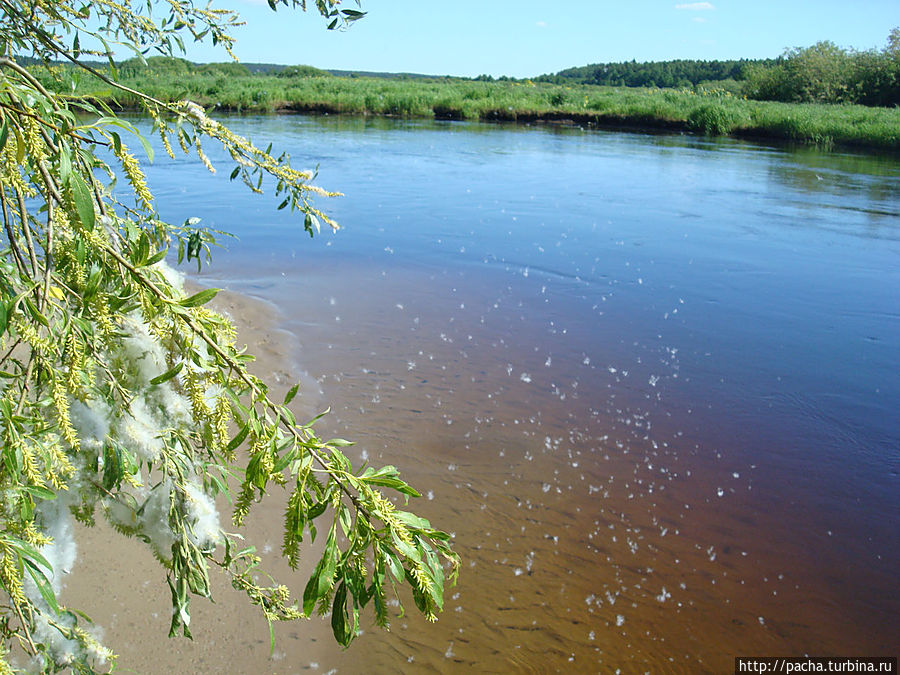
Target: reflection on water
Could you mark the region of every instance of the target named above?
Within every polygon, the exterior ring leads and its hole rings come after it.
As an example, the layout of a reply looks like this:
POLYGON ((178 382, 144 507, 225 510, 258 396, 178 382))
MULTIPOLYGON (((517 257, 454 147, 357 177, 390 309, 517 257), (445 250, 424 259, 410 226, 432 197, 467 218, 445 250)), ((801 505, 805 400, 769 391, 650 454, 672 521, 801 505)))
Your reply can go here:
MULTIPOLYGON (((391 634, 369 629, 349 652, 329 651, 314 664, 324 672, 443 670, 466 666, 481 671, 731 671, 734 655, 896 654, 898 523, 900 272, 900 164, 890 158, 784 150, 698 138, 363 119, 278 117, 232 119, 236 130, 289 149, 298 165, 321 163, 321 184, 348 193, 333 209, 347 231, 306 242, 266 203, 231 192, 226 180, 196 178, 196 162, 168 163, 149 177, 171 220, 208 213, 208 224, 239 233, 242 242, 207 272, 207 279, 275 301, 301 342, 297 357, 334 409, 324 428, 359 440, 358 459, 398 465, 425 496, 414 508, 453 533, 465 568, 436 626, 410 616, 395 621, 391 634)), ((298 671, 321 632, 292 629, 279 639, 272 672, 298 671)))

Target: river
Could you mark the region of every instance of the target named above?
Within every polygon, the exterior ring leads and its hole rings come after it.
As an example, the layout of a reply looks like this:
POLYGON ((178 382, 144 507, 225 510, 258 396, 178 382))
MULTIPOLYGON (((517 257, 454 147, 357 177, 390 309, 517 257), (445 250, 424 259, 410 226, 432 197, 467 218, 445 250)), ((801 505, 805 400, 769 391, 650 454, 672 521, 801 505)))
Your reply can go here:
MULTIPOLYGON (((292 358, 304 371, 306 405, 333 408, 322 429, 359 441, 349 452, 354 460, 397 465, 424 496, 411 507, 452 533, 464 566, 437 625, 426 624, 413 610, 385 632, 369 627, 347 653, 327 646, 323 631, 301 625, 279 632, 274 654, 257 672, 428 672, 470 669, 479 672, 731 672, 735 655, 897 655, 900 590, 900 161, 896 157, 796 149, 681 135, 646 135, 576 129, 329 117, 230 117, 233 130, 289 152, 298 169, 319 165, 318 184, 347 194, 323 204, 345 229, 310 240, 272 196, 255 197, 228 180, 232 164, 212 152, 220 174, 211 177, 194 158, 158 159, 147 174, 163 215, 174 222, 201 215, 204 223, 239 235, 202 273, 201 279, 274 302, 300 345, 292 358)), ((237 653, 262 642, 259 659, 268 659, 268 635, 230 637, 223 636, 237 653)))

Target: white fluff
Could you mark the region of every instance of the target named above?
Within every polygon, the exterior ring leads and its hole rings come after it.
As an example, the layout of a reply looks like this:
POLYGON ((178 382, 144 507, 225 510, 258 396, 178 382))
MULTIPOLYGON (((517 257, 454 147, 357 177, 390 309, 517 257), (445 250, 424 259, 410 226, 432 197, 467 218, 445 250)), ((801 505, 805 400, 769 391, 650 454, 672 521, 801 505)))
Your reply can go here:
POLYGON ((151 409, 143 397, 137 397, 131 401, 129 412, 122 417, 117 425, 117 435, 121 443, 146 461, 155 461, 159 456, 163 448, 163 442, 159 435, 160 428, 164 426, 155 418, 151 409))
POLYGON ((185 503, 188 519, 191 523, 191 531, 189 535, 192 542, 200 548, 206 548, 213 547, 222 541, 219 520, 219 515, 214 502, 203 490, 201 485, 194 483, 188 483, 185 487, 185 503))
POLYGON ((77 431, 82 448, 97 452, 101 450, 110 431, 110 410, 104 401, 91 399, 87 404, 79 400, 70 400, 70 419, 72 424, 77 431))

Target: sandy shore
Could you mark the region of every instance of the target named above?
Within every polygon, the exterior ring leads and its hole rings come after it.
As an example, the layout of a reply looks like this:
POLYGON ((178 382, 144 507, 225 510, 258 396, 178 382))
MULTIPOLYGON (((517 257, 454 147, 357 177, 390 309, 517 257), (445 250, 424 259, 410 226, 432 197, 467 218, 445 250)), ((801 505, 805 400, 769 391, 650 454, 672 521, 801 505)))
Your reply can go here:
MULTIPOLYGON (((114 533, 103 521, 98 510, 96 528, 78 528, 78 558, 61 594, 64 604, 83 611, 94 620, 104 642, 118 654, 118 672, 156 673, 228 673, 295 672, 306 669, 334 649, 327 624, 321 620, 304 621, 280 627, 274 652, 270 655, 269 631, 265 621, 216 568, 211 571, 213 603, 199 597, 193 601, 191 629, 194 639, 167 639, 171 613, 170 596, 164 571, 143 543, 114 533), (285 645, 303 639, 304 663, 285 663, 285 645)), ((303 378, 294 359, 299 347, 295 337, 278 327, 281 320, 277 308, 261 300, 223 290, 213 304, 234 319, 239 329, 239 344, 247 344, 257 360, 250 369, 269 383, 277 400, 300 377, 303 394, 295 400, 298 417, 311 414, 319 399, 317 383, 303 378)), ((290 571, 278 558, 283 495, 278 491, 258 506, 241 533, 267 555, 267 569, 301 596, 308 570, 290 571)), ((221 503, 220 512, 225 529, 230 529, 228 503, 221 503)))

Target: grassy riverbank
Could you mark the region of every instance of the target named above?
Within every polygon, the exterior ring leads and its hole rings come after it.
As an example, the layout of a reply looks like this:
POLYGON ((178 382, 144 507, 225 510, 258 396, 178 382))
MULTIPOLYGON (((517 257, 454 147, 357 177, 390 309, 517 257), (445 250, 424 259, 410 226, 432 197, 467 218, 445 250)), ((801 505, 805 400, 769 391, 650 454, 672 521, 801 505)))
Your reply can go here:
MULTIPOLYGON (((360 77, 251 75, 236 68, 227 70, 207 66, 179 72, 159 72, 153 68, 119 73, 122 83, 165 101, 189 98, 211 109, 244 112, 285 112, 365 114, 453 119, 528 122, 565 122, 594 127, 624 127, 776 139, 828 147, 833 145, 900 150, 900 109, 867 107, 855 105, 795 104, 746 100, 724 90, 633 88, 504 81, 487 82, 448 78, 410 80, 360 77)), ((76 94, 95 96, 124 109, 139 107, 136 98, 113 90, 98 79, 85 78, 77 85, 76 94)), ((49 74, 42 77, 49 85, 49 74)))

